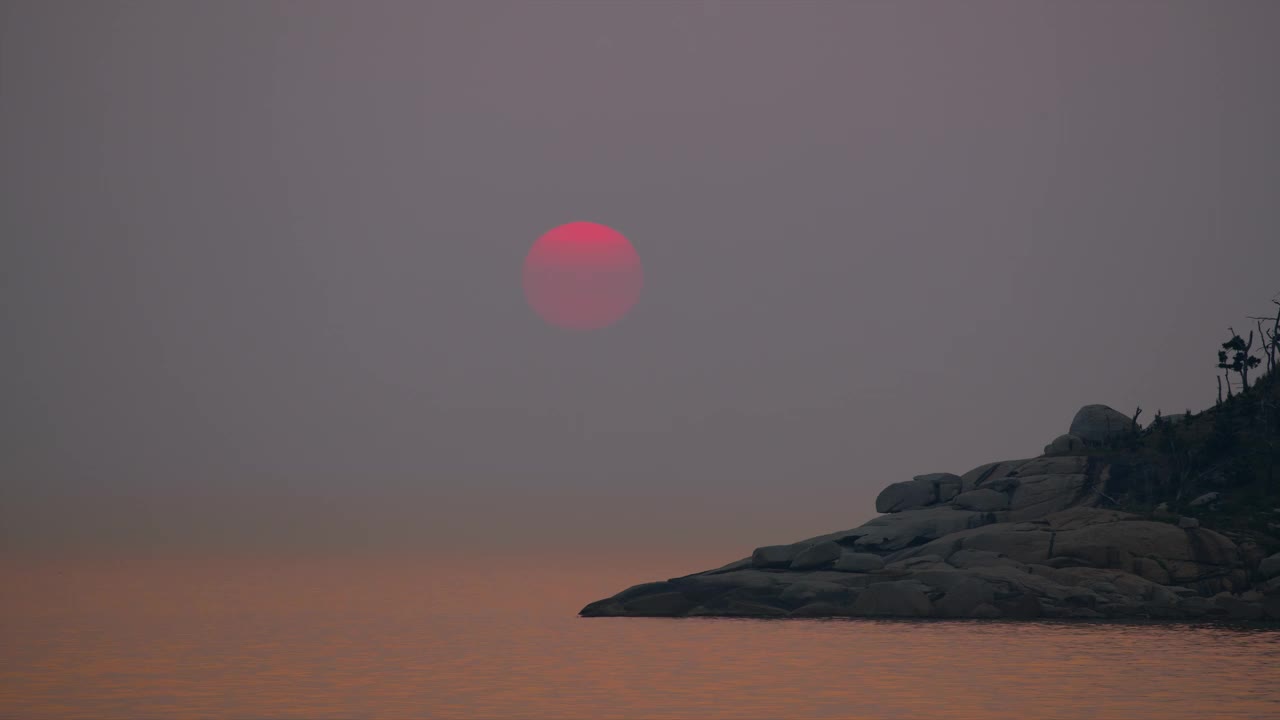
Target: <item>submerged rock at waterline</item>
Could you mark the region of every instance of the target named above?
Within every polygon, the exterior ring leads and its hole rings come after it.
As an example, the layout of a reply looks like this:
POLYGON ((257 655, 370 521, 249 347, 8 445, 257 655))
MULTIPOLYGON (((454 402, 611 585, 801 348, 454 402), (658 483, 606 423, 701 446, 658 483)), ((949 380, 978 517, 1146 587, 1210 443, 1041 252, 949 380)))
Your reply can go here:
POLYGON ((1075 416, 1069 442, 1053 442, 1039 458, 990 463, 963 474, 933 473, 888 486, 877 500, 877 509, 885 513, 861 526, 792 543, 759 547, 750 556, 717 569, 633 587, 582 608, 583 616, 1006 618, 1218 618, 1233 620, 1280 619, 1280 582, 1270 581, 1250 590, 1255 582, 1280 575, 1280 558, 1269 558, 1253 569, 1233 540, 1195 522, 1162 522, 1116 509, 1111 486, 1135 475, 1131 459, 1090 452, 1120 431, 1120 414, 1104 406, 1088 406, 1075 416))

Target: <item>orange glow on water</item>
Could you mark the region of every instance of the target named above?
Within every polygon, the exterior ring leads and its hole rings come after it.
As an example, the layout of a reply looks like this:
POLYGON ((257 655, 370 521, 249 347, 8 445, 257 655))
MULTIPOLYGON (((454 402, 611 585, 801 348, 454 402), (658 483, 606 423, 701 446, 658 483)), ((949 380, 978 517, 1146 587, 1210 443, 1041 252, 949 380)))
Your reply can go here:
POLYGON ((572 570, 532 558, 515 558, 502 570, 431 566, 419 561, 334 560, 125 564, 109 567, 7 568, 10 591, 4 594, 0 716, 29 718, 270 717, 325 718, 784 718, 1265 717, 1280 711, 1280 692, 1265 669, 1276 665, 1276 632, 1148 625, 963 622, 693 620, 576 618, 579 606, 638 580, 663 576, 660 559, 611 567, 609 558, 576 558, 572 570))

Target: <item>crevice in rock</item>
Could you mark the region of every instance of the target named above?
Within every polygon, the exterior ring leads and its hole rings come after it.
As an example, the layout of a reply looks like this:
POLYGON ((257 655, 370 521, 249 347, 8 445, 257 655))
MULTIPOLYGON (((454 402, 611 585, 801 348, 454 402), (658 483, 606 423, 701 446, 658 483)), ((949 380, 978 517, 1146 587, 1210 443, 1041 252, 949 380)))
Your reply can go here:
POLYGON ((994 473, 1003 463, 999 462, 995 463, 976 478, 973 487, 981 487, 984 482, 991 477, 994 473))

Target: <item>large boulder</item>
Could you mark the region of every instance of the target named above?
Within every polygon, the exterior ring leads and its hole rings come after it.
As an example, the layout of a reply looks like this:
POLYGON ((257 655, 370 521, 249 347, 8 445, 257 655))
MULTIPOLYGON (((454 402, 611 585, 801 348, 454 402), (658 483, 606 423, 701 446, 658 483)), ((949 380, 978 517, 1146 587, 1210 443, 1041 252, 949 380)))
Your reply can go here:
POLYGON ((1135 569, 1134 558, 1152 558, 1168 573, 1169 581, 1176 584, 1192 583, 1211 576, 1221 575, 1240 563, 1235 544, 1218 533, 1202 528, 1182 529, 1170 524, 1138 520, 1094 524, 1096 525, 1056 533, 1053 551, 1054 556, 1076 558, 1096 567, 1135 569))
POLYGON ((876 511, 880 513, 893 513, 922 508, 936 503, 937 499, 936 492, 932 483, 915 480, 892 483, 882 490, 876 498, 876 511))
POLYGON ((1010 520, 1017 521, 1035 520, 1054 512, 1078 505, 1091 505, 1097 502, 1098 496, 1089 472, 1089 458, 1082 456, 1041 457, 1020 467, 1017 472, 1017 484, 1010 490, 1010 520))
POLYGON ((829 565, 841 557, 843 550, 841 546, 833 541, 825 541, 810 546, 797 553, 788 566, 793 570, 810 570, 829 565))
POLYGON ((941 506, 877 517, 866 523, 856 531, 858 536, 851 544, 856 551, 884 553, 895 551, 914 545, 936 539, 955 532, 984 525, 995 520, 991 514, 960 510, 945 506, 941 506))
POLYGON ((1102 444, 1131 432, 1134 424, 1130 418, 1106 405, 1094 404, 1082 407, 1075 415, 1071 423, 1068 434, 1073 435, 1090 444, 1102 444))
POLYGON ((1085 444, 1083 440, 1077 436, 1069 434, 1065 434, 1057 437, 1044 448, 1044 454, 1049 456, 1077 454, 1085 451, 1085 444))
POLYGON ((922 508, 949 501, 961 492, 961 477, 950 473, 932 473, 913 477, 911 481, 893 483, 880 492, 876 500, 877 513, 893 513, 922 508))
POLYGON ((1047 526, 1030 523, 998 523, 947 534, 925 544, 908 548, 890 555, 888 559, 892 561, 932 554, 949 559, 956 551, 967 550, 985 551, 1003 556, 1022 563, 1044 563, 1049 559, 1053 533, 1047 526))
POLYGON ((1262 619, 1265 613, 1264 606, 1259 602, 1251 602, 1227 593, 1222 593, 1212 598, 1212 604, 1223 611, 1231 620, 1254 621, 1262 619))
POLYGON ((798 548, 792 545, 775 545, 757 548, 752 552, 751 562, 754 567, 761 568, 773 567, 778 568, 788 567, 798 552, 798 548))
MULTIPOLYGON (((1114 524, 1137 517, 1123 512, 1083 507, 1079 507, 1047 515, 1035 522, 1004 522, 983 525, 943 535, 927 543, 912 546, 889 555, 887 559, 891 562, 928 555, 938 555, 950 561, 955 554, 963 550, 982 551, 1020 563, 1046 563, 1054 556, 1062 554, 1060 543, 1068 530, 1084 529, 1099 525, 1114 524)), ((1187 532, 1168 525, 1159 524, 1177 533, 1187 532)), ((1124 535, 1122 529, 1116 534, 1124 535)))
POLYGON ((961 492, 962 481, 959 476, 951 473, 931 473, 913 477, 913 482, 928 483, 935 489, 935 503, 941 503, 948 502, 961 492))
POLYGON ((1143 578, 1162 585, 1169 584, 1172 580, 1167 569, 1156 559, 1144 557, 1135 558, 1122 556, 1117 556, 1116 561, 1109 565, 1122 566, 1126 564, 1125 560, 1129 559, 1128 566, 1131 572, 1143 578))
POLYGON ((1028 595, 1061 604, 1080 606, 1094 606, 1100 600, 1093 591, 1077 586, 1062 583, 1044 574, 1026 571, 1010 567, 986 566, 970 570, 973 574, 993 585, 999 595, 1007 597, 1021 595, 1028 595))

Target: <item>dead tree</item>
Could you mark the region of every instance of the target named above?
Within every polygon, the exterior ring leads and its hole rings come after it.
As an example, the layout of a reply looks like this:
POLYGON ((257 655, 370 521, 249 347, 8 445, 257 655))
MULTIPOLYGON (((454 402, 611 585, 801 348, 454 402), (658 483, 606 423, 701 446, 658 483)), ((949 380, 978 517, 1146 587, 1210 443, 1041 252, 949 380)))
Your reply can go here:
POLYGON ((1277 358, 1280 353, 1280 300, 1273 300, 1273 303, 1277 305, 1278 309, 1276 315, 1273 320, 1273 327, 1269 335, 1268 355, 1269 361, 1269 370, 1274 370, 1280 362, 1277 358))
MULTIPOLYGON (((1280 308, 1275 317, 1249 316, 1255 320, 1262 343, 1261 348, 1266 357, 1268 374, 1277 368, 1277 356, 1280 352, 1280 308), (1272 328, 1264 328, 1263 324, 1264 320, 1272 323, 1272 328)), ((1280 307, 1280 300, 1272 300, 1273 303, 1280 307)))

